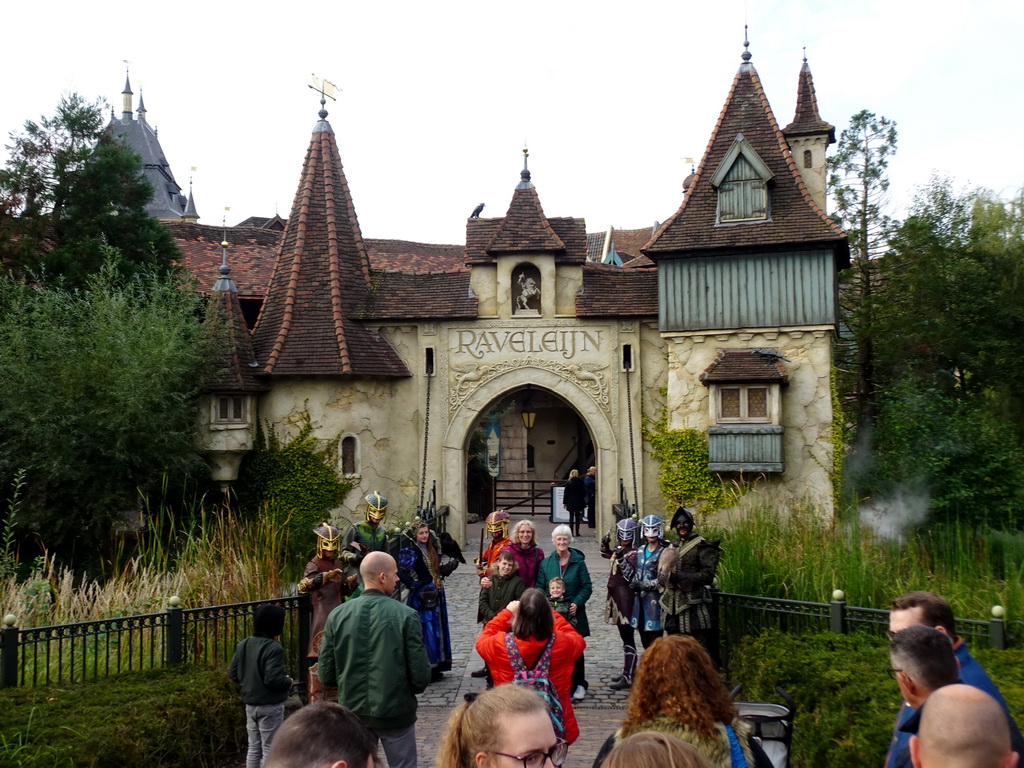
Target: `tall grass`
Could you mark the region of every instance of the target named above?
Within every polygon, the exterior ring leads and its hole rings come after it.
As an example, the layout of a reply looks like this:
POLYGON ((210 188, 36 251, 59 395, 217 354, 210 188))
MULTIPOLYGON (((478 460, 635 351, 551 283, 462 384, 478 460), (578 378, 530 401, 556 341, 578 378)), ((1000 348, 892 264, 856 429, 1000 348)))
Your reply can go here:
POLYGON ((211 510, 203 506, 176 517, 163 506, 149 518, 137 541, 123 542, 98 579, 80 575, 46 557, 38 558, 28 578, 20 581, 13 576, 0 579, 0 604, 3 614, 14 613, 18 626, 27 627, 69 623, 165 610, 171 595, 178 595, 186 608, 249 601, 292 594, 292 585, 301 576, 301 558, 289 551, 288 521, 276 522, 269 516, 247 519, 228 509, 211 510))
POLYGON ((725 529, 708 529, 707 538, 722 538, 725 553, 718 573, 722 590, 729 592, 827 603, 834 589, 842 589, 850 606, 887 608, 892 598, 912 590, 929 590, 947 597, 959 617, 988 619, 992 605, 1004 605, 1010 618, 1024 618, 1024 537, 993 531, 978 531, 954 527, 923 530, 905 535, 900 541, 884 540, 859 523, 824 522, 814 510, 799 507, 785 513, 761 507, 725 529))

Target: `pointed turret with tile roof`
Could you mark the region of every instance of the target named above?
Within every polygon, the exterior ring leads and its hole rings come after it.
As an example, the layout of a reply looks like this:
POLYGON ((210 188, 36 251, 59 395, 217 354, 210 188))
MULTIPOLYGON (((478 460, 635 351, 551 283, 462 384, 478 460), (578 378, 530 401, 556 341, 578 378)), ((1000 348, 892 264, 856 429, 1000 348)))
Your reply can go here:
POLYGON ((528 167, 528 150, 524 148, 524 166, 507 212, 504 218, 470 218, 467 223, 466 263, 471 264, 489 263, 502 254, 527 253, 550 253, 560 262, 585 262, 587 249, 586 234, 583 220, 570 217, 549 218, 545 215, 528 167))
POLYGON ((268 383, 261 373, 239 301, 237 288, 231 277, 231 268, 228 263, 228 243, 226 238, 221 242, 222 258, 218 279, 213 285, 206 311, 207 322, 220 341, 221 360, 217 372, 207 386, 209 391, 246 392, 264 391, 269 388, 268 383))
POLYGON ((755 249, 772 249, 797 246, 834 246, 839 267, 848 264, 848 248, 844 231, 828 217, 809 192, 771 109, 758 74, 750 60, 749 43, 745 41, 742 61, 700 164, 677 212, 665 222, 643 249, 645 254, 655 261, 666 257, 723 255, 755 249), (767 187, 768 213, 759 220, 723 223, 719 222, 717 181, 724 161, 742 142, 748 155, 751 149, 760 161, 767 187))
POLYGON ((835 127, 820 117, 812 74, 805 54, 799 76, 796 108, 794 120, 782 130, 789 143, 793 157, 810 192, 817 205, 824 210, 826 195, 826 174, 825 153, 827 146, 835 143, 835 127))
POLYGON ((372 289, 369 260, 342 165, 334 132, 328 121, 324 98, 304 161, 300 180, 262 312, 254 330, 254 345, 264 372, 273 376, 410 376, 409 370, 387 341, 355 319, 372 289))

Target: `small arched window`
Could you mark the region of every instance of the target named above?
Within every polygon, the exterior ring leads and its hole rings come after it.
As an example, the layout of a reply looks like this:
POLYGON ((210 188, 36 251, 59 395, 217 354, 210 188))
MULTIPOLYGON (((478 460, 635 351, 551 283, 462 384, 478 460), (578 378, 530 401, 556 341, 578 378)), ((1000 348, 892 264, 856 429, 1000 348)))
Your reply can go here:
POLYGON ((812 154, 811 150, 808 149, 803 151, 803 158, 804 168, 813 168, 812 154))

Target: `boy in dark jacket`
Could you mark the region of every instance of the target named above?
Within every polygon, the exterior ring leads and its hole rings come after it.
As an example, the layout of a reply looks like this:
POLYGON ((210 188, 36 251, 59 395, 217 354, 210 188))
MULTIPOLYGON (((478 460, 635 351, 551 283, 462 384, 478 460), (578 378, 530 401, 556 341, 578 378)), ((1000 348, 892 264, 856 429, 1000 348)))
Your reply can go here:
POLYGON ((248 737, 246 768, 261 768, 270 750, 272 739, 284 716, 284 704, 293 681, 285 672, 283 648, 274 638, 283 632, 285 609, 275 605, 261 605, 256 610, 254 617, 254 632, 237 645, 228 670, 229 678, 240 685, 241 697, 245 705, 248 737))
POLYGON ((503 550, 496 559, 491 578, 491 586, 480 590, 479 603, 479 613, 485 624, 492 619, 511 602, 519 599, 525 588, 521 579, 517 576, 518 564, 512 552, 508 550, 503 550))
POLYGON ((553 610, 560 614, 575 628, 576 626, 576 618, 570 611, 571 604, 569 600, 565 598, 566 585, 563 579, 559 577, 554 577, 549 582, 548 589, 549 599, 553 610))

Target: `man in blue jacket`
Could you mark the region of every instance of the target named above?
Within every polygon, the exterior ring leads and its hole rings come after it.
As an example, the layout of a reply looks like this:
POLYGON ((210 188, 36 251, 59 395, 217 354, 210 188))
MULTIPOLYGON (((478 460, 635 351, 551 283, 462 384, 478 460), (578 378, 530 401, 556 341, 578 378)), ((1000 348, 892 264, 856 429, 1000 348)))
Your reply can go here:
POLYGON ((390 768, 417 768, 415 728, 417 704, 416 695, 424 691, 430 682, 431 672, 418 612, 391 597, 398 582, 396 560, 385 552, 368 553, 359 568, 365 590, 359 597, 350 599, 332 611, 326 622, 319 660, 319 677, 324 686, 338 686, 338 701, 350 709, 381 740, 390 768))
MULTIPOLYGON (((961 682, 984 691, 994 698, 1006 713, 1009 722, 1013 751, 1024 755, 1024 739, 997 687, 981 666, 970 654, 966 642, 955 633, 955 619, 949 603, 939 595, 925 591, 914 591, 892 600, 889 619, 890 635, 911 626, 922 625, 932 627, 946 635, 952 644, 955 657, 959 664, 961 682)), ((910 734, 900 729, 917 711, 905 701, 897 717, 886 765, 890 766, 896 753, 909 749, 910 734)))

